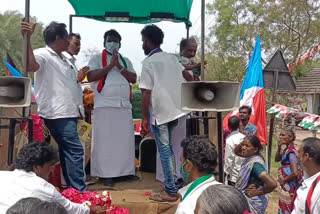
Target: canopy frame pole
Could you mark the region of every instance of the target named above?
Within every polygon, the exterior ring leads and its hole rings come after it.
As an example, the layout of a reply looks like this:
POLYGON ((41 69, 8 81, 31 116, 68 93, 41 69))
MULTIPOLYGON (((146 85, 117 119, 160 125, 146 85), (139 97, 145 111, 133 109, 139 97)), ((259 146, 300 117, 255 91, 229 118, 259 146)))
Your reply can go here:
POLYGON ((204 69, 205 50, 205 32, 205 0, 201 0, 201 80, 203 81, 205 80, 204 69))
POLYGON ((188 40, 189 38, 189 31, 190 27, 188 25, 187 27, 187 35, 186 36, 188 40))
MULTIPOLYGON (((29 52, 28 50, 30 46, 30 36, 28 32, 25 32, 24 34, 23 43, 24 41, 23 48, 23 71, 24 69, 23 75, 24 77, 28 77, 29 58, 29 52)), ((30 0, 25 0, 25 16, 24 21, 29 23, 30 21, 30 0)), ((23 107, 22 109, 22 113, 23 117, 27 118, 30 116, 31 112, 31 106, 27 106, 29 107, 23 107)), ((29 130, 29 132, 31 131, 33 130, 29 130)), ((34 24, 36 23, 31 23, 34 24)))
MULTIPOLYGON (((273 114, 271 115, 269 131, 269 136, 267 148, 267 170, 270 175, 271 163, 272 148, 273 136, 274 126, 275 114, 273 114)), ((277 99, 276 100, 276 95, 278 87, 279 77, 279 70, 276 70, 274 74, 274 86, 272 94, 272 103, 275 103, 277 99)))
MULTIPOLYGON (((30 44, 28 43, 30 42, 29 37, 29 35, 26 31, 24 34, 24 51, 23 49, 24 57, 24 61, 23 65, 24 73, 24 77, 28 77, 28 66, 29 62, 28 61, 29 57, 28 48, 30 44)), ((25 16, 24 20, 25 22, 29 22, 30 18, 30 0, 25 0, 25 16)))
POLYGON ((69 32, 71 35, 73 28, 73 19, 74 15, 69 15, 69 32))

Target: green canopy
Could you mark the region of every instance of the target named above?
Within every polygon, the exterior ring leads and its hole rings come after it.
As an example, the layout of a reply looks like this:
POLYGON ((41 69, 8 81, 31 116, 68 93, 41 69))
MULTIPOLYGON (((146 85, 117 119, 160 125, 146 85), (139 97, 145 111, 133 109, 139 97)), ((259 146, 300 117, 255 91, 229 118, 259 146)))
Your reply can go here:
POLYGON ((91 18, 102 21, 115 22, 120 22, 143 23, 141 24, 157 22, 167 20, 175 22, 184 22, 188 28, 192 25, 189 19, 190 13, 191 8, 193 0, 69 0, 74 9, 76 13, 75 16, 91 18))

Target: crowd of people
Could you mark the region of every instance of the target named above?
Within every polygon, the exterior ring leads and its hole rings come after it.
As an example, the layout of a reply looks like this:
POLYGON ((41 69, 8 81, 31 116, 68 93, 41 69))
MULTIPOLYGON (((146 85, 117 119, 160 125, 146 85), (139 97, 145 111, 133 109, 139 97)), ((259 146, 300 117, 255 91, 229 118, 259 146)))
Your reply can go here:
MULTIPOLYGON (((180 199, 176 214, 207 214, 212 213, 241 214, 245 213, 264 214, 268 205, 268 195, 280 184, 281 189, 278 214, 320 213, 320 170, 320 138, 306 138, 298 149, 295 144, 295 132, 285 129, 280 133, 275 162, 282 162, 278 172, 277 182, 266 170, 264 159, 261 154, 262 146, 257 135, 257 127, 250 123, 251 106, 240 106, 238 115, 231 116, 228 120, 228 129, 224 130, 225 142, 225 154, 218 154, 214 145, 207 137, 197 136, 186 136, 185 128, 181 130, 181 137, 178 141, 173 139, 178 124, 184 124, 189 113, 180 109, 181 93, 181 83, 188 81, 199 81, 199 64, 194 61, 197 49, 196 39, 183 39, 180 44, 180 53, 176 55, 164 52, 161 48, 165 35, 157 25, 146 25, 141 32, 142 48, 146 56, 143 62, 139 84, 142 94, 142 120, 141 135, 146 136, 152 128, 159 154, 164 178, 164 189, 160 193, 152 194, 149 199, 160 202, 174 202, 180 199), (224 183, 216 182, 215 177, 218 155, 224 155, 224 183), (173 146, 179 142, 180 157, 176 156, 173 146), (178 178, 184 180, 185 186, 181 188, 178 178)), ((84 117, 81 82, 87 76, 94 94, 94 100, 91 163, 91 175, 100 178, 105 186, 112 187, 116 181, 134 181, 141 179, 135 175, 134 144, 131 104, 131 84, 136 83, 137 76, 130 60, 119 53, 122 37, 116 30, 107 30, 104 35, 103 51, 99 54, 92 56, 86 67, 78 68, 75 56, 80 52, 81 38, 79 34, 68 34, 65 24, 53 22, 45 28, 43 35, 47 47, 34 50, 28 46, 29 58, 28 71, 35 72, 35 94, 39 114, 50 131, 51 136, 58 142, 58 152, 48 143, 29 143, 20 150, 16 158, 14 171, 0 171, 0 187, 6 194, 0 195, 0 213, 49 213, 45 210, 56 210, 50 213, 105 213, 104 207, 89 207, 84 204, 76 204, 63 197, 47 180, 54 165, 60 162, 66 187, 71 187, 83 192, 88 188, 85 182, 84 157, 84 148, 77 131, 77 122, 79 117, 84 117)), ((31 39, 35 26, 22 21, 21 30, 24 36, 26 31, 31 39)))

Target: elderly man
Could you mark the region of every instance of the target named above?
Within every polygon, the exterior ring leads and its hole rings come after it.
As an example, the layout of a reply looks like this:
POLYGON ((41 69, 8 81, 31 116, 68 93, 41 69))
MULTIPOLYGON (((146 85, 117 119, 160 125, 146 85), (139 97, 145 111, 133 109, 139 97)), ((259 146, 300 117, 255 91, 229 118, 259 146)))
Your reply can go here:
MULTIPOLYGON (((44 122, 50 131, 51 136, 55 139, 59 146, 59 153, 62 170, 67 186, 83 191, 87 189, 84 179, 83 155, 84 153, 83 147, 79 139, 77 131, 77 125, 79 114, 79 107, 78 103, 79 91, 75 70, 62 53, 68 50, 69 44, 68 33, 66 29, 66 25, 62 23, 51 22, 45 29, 43 33, 45 42, 47 46, 43 48, 38 49, 33 52, 31 45, 28 48, 29 55, 28 72, 35 72, 35 95, 39 114, 44 120, 44 122)), ((36 24, 30 27, 29 23, 21 22, 21 30, 24 36, 26 31, 31 37, 34 31, 36 24)))
POLYGON ((90 70, 87 76, 89 82, 93 82, 92 87, 94 91, 93 146, 91 156, 91 175, 102 178, 106 186, 112 187, 119 177, 123 180, 132 181, 140 179, 135 176, 135 145, 134 132, 130 99, 130 84, 136 82, 136 74, 129 59, 125 58, 118 52, 121 46, 121 36, 116 30, 109 30, 104 35, 104 44, 105 48, 101 54, 93 56, 89 62, 90 70))
POLYGON ((296 198, 294 202, 294 208, 291 214, 313 214, 320 213, 320 183, 319 185, 320 177, 320 139, 311 137, 303 140, 302 144, 298 151, 298 159, 301 166, 304 172, 304 179, 296 193, 296 198))
POLYGON ((0 194, 0 214, 5 214, 8 209, 18 201, 23 198, 32 197, 38 198, 44 201, 51 202, 57 202, 65 208, 69 214, 89 214, 90 212, 99 213, 105 212, 103 208, 99 207, 94 207, 90 208, 84 204, 77 204, 70 201, 61 195, 54 186, 47 182, 50 173, 54 165, 59 161, 57 152, 47 143, 41 143, 35 142, 24 145, 16 157, 15 171, 0 171, 0 176, 1 180, 0 184, 0 188, 3 194, 0 194))
MULTIPOLYGON (((187 39, 182 39, 180 43, 180 61, 181 63, 189 73, 192 77, 191 81, 192 80, 193 80, 197 81, 201 79, 199 79, 201 68, 201 63, 195 63, 195 58, 197 51, 197 43, 195 39, 195 38, 192 37, 187 39)), ((190 81, 187 76, 186 79, 190 81)))
POLYGON ((239 110, 240 125, 239 129, 241 133, 247 136, 250 136, 255 135, 256 137, 257 131, 257 127, 251 123, 249 122, 252 111, 252 108, 248 106, 244 105, 240 107, 239 110))

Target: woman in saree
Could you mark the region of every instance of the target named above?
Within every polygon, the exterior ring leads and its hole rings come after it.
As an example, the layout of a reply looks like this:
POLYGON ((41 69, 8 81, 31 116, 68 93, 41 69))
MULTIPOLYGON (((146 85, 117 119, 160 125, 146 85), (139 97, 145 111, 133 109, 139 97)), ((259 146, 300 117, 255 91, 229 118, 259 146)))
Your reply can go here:
POLYGON ((245 159, 242 164, 237 181, 235 185, 235 188, 239 189, 245 196, 248 201, 250 208, 251 212, 255 214, 264 214, 266 210, 268 203, 268 198, 267 194, 273 191, 277 186, 276 180, 271 177, 267 172, 265 166, 264 160, 260 153, 262 147, 259 139, 255 136, 247 136, 235 149, 235 154, 241 157, 244 157, 245 159))
POLYGON ((301 181, 303 173, 301 168, 299 168, 298 163, 297 157, 295 151, 295 144, 294 146, 295 135, 292 130, 288 129, 289 130, 282 130, 279 137, 278 145, 278 149, 276 153, 275 160, 277 162, 282 162, 278 170, 278 180, 280 184, 281 188, 280 196, 279 201, 279 207, 278 214, 287 214, 291 213, 292 209, 292 201, 298 185, 301 181), (286 146, 282 151, 282 145, 286 146))

